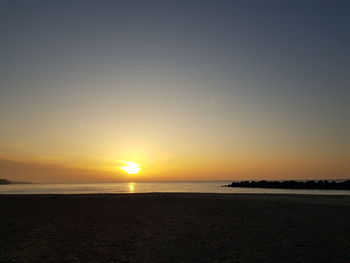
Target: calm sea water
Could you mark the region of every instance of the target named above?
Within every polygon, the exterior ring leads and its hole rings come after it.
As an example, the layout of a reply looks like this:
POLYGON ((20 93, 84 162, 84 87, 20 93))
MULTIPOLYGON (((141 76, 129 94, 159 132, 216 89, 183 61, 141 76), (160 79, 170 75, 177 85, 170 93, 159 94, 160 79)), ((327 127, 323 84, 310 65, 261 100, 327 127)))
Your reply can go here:
POLYGON ((105 183, 83 184, 24 184, 0 185, 0 194, 80 194, 103 193, 140 193, 163 192, 179 192, 202 193, 241 193, 264 194, 268 193, 273 194, 314 194, 337 195, 350 195, 350 191, 336 190, 302 190, 280 189, 244 188, 239 188, 221 187, 221 185, 231 184, 231 181, 210 181, 200 182, 140 182, 118 183, 105 183))

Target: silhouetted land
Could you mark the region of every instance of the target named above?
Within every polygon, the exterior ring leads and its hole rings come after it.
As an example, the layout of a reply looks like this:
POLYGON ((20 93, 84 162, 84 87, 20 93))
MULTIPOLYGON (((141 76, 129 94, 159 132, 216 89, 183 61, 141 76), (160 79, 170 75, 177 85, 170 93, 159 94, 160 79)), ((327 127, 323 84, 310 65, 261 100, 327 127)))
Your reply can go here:
POLYGON ((105 195, 0 195, 0 262, 190 262, 291 263, 299 262, 316 263, 350 263, 350 196, 284 195, 205 194, 168 194, 127 194, 105 195))
POLYGON ((15 184, 32 184, 29 182, 16 182, 5 179, 0 179, 0 185, 15 184))
POLYGON ((12 182, 6 179, 0 179, 0 184, 11 184, 12 182))
POLYGON ((246 181, 234 182, 229 185, 224 185, 227 187, 236 187, 259 188, 264 188, 287 189, 314 189, 335 190, 350 190, 350 180, 339 182, 331 181, 331 182, 324 180, 316 181, 312 181, 314 180, 302 182, 304 181, 268 181, 262 180, 264 181, 246 181))

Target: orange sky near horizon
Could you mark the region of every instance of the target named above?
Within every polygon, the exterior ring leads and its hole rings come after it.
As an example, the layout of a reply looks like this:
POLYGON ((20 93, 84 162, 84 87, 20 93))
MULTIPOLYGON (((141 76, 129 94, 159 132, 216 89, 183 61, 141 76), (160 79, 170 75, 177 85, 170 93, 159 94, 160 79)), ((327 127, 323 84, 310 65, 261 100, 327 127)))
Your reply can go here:
POLYGON ((141 170, 139 174, 128 174, 120 168, 125 165, 120 161, 111 159, 102 161, 102 159, 88 162, 81 161, 65 160, 62 158, 51 158, 42 156, 38 158, 33 157, 20 160, 0 158, 0 176, 15 181, 24 181, 42 183, 75 183, 145 181, 219 180, 273 180, 336 179, 346 179, 350 169, 346 159, 342 160, 338 157, 335 161, 325 157, 320 157, 312 159, 290 157, 289 159, 275 158, 257 158, 241 159, 237 156, 231 159, 230 158, 216 159, 195 158, 191 159, 171 158, 160 160, 155 159, 149 160, 139 158, 131 161, 137 162, 140 166, 141 170))

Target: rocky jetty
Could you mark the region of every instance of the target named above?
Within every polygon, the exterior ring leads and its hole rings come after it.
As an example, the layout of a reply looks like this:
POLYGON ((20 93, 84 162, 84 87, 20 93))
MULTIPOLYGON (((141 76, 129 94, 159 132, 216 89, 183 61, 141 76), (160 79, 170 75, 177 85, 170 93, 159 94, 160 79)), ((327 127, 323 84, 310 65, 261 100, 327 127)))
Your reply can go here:
POLYGON ((341 182, 322 180, 316 181, 312 180, 308 181, 267 181, 263 180, 261 181, 245 181, 233 182, 229 185, 225 185, 225 187, 235 187, 258 188, 263 188, 286 189, 313 189, 334 190, 350 190, 350 180, 342 181, 341 182))

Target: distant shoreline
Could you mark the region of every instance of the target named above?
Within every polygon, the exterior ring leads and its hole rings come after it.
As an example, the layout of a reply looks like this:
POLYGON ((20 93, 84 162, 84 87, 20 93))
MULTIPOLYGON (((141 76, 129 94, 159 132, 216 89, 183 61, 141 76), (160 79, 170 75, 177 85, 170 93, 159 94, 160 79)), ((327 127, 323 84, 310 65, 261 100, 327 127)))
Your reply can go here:
POLYGON ((30 182, 25 182, 17 181, 19 182, 13 181, 12 181, 5 179, 0 179, 0 185, 4 185, 17 184, 33 184, 30 182))
POLYGON ((316 181, 312 180, 306 181, 296 181, 292 180, 288 181, 267 181, 264 180, 260 181, 245 181, 233 182, 229 185, 225 185, 222 187, 233 187, 254 188, 258 188, 281 189, 297 189, 314 190, 312 189, 319 190, 350 190, 350 180, 348 180, 341 182, 322 180, 316 181))

